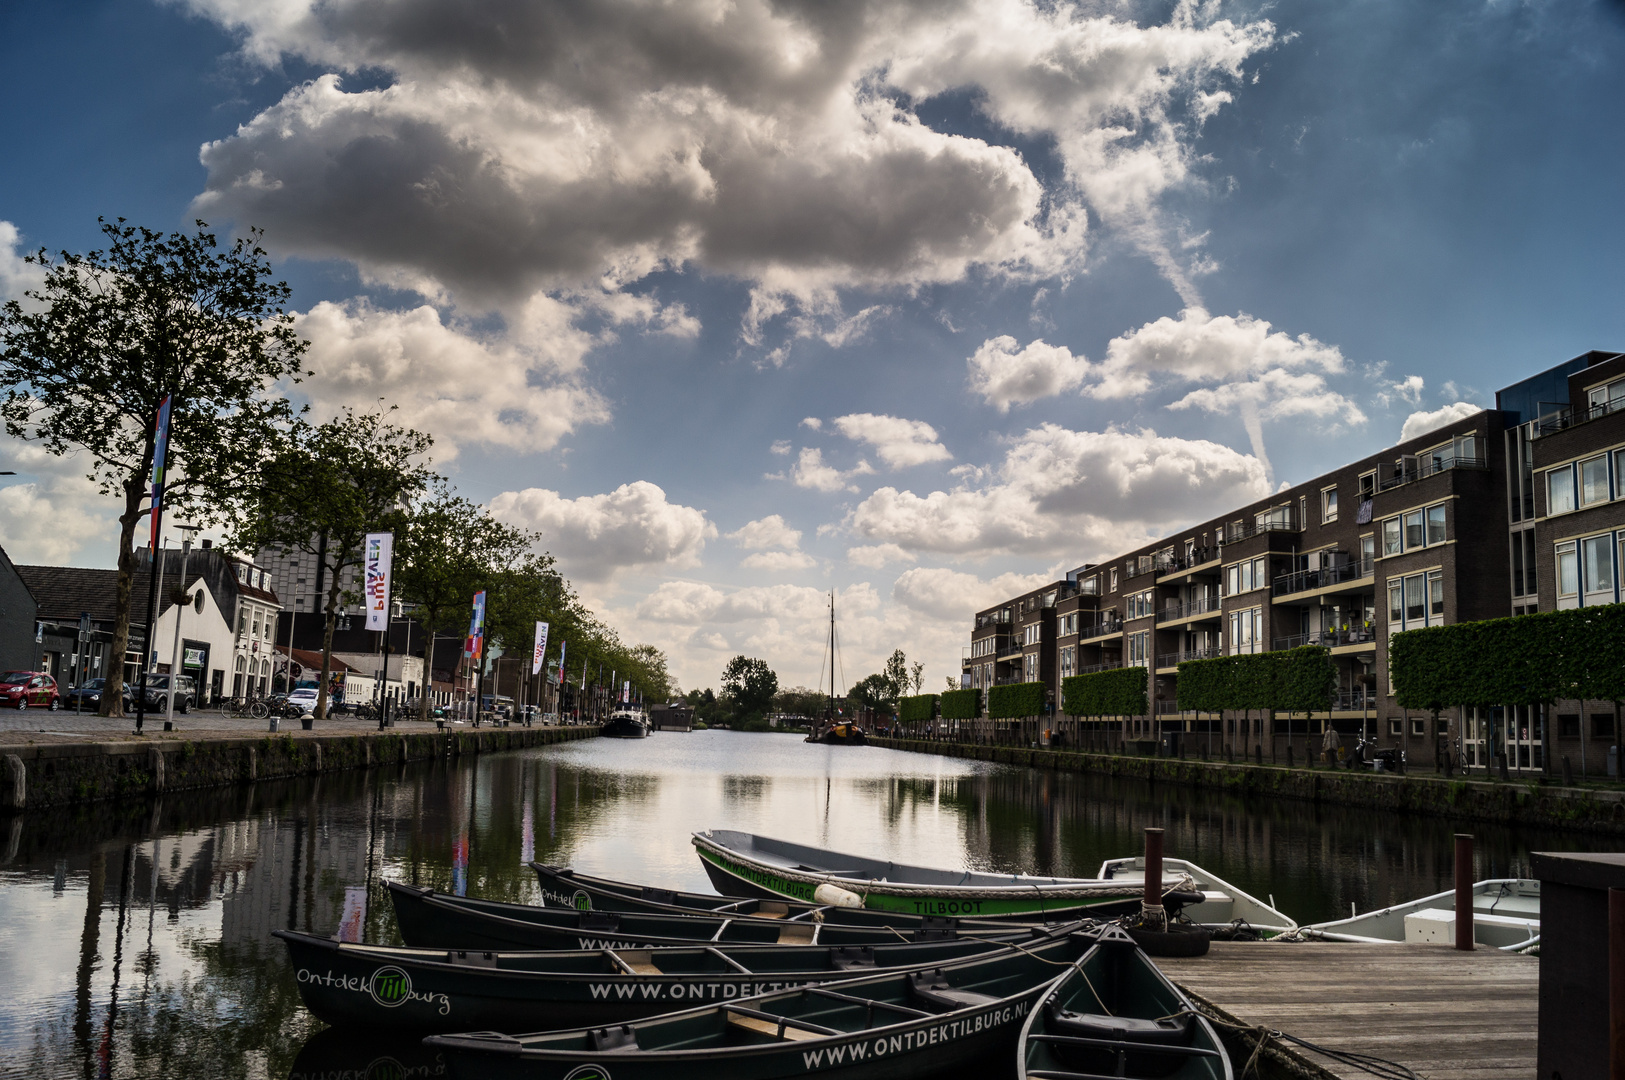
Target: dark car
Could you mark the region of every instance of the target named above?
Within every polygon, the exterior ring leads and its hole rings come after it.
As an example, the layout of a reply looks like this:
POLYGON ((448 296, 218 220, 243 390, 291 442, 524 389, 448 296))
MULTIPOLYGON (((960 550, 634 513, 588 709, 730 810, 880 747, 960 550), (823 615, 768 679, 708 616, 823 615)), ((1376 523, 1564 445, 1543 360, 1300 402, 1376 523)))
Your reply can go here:
MULTIPOLYGON (((99 710, 102 697, 107 680, 103 678, 95 678, 67 691, 62 702, 64 708, 81 708, 94 711, 99 710)), ((122 687, 122 703, 125 711, 130 710, 131 700, 130 686, 126 682, 122 687)))
POLYGON ((148 674, 145 690, 146 709, 155 712, 167 712, 172 680, 175 687, 175 711, 184 714, 197 704, 195 681, 193 677, 185 675, 173 676, 166 674, 148 674))
POLYGON ((60 696, 55 679, 47 673, 31 671, 13 671, 0 675, 0 705, 7 705, 20 710, 32 707, 42 707, 54 710, 60 706, 60 696))

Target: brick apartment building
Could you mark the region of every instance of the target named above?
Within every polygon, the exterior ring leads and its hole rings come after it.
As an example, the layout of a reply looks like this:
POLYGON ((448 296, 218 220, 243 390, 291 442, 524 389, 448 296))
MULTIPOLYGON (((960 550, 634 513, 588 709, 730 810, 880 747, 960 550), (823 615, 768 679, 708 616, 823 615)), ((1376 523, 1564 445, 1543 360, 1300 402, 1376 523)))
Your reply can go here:
POLYGON ((1496 406, 1098 564, 1084 564, 1059 580, 977 612, 963 660, 962 686, 1042 681, 1058 713, 1061 679, 1125 665, 1147 667, 1151 715, 1061 725, 1073 739, 1145 749, 1181 742, 1284 757, 1288 738, 1300 751, 1328 722, 1347 738, 1362 733, 1383 745, 1402 746, 1413 766, 1430 767, 1444 752, 1472 769, 1505 760, 1511 771, 1542 771, 1560 755, 1590 774, 1607 771, 1620 724, 1614 703, 1566 702, 1548 709, 1507 707, 1439 718, 1407 712, 1394 701, 1386 674, 1389 636, 1405 629, 1617 601, 1625 567, 1625 353, 1591 352, 1497 392, 1496 406), (1267 718, 1181 713, 1177 707, 1177 665, 1183 660, 1293 648, 1308 643, 1329 647, 1338 673, 1338 688, 1324 715, 1267 718))

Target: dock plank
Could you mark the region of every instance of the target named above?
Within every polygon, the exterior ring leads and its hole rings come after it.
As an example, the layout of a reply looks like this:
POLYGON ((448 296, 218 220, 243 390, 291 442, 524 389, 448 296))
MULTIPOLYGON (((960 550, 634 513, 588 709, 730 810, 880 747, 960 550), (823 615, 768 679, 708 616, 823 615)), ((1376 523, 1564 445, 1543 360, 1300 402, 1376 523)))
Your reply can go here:
MULTIPOLYGON (((1215 942, 1208 957, 1156 961, 1165 973, 1187 991, 1245 1023, 1283 1031, 1334 1050, 1370 1054, 1406 1065, 1427 1080, 1528 1080, 1536 1075, 1539 959, 1491 951, 1458 952, 1448 946, 1215 942)), ((1367 1080, 1370 1075, 1308 1050, 1298 1052, 1338 1080, 1367 1080)))

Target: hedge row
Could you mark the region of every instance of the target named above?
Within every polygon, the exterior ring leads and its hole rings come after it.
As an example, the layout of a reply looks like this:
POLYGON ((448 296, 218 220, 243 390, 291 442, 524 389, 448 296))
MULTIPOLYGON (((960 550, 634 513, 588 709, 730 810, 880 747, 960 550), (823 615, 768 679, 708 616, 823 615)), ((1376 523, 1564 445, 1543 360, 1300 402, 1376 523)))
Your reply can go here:
POLYGON ((1148 690, 1148 672, 1145 667, 1136 666, 1068 677, 1062 681, 1063 712, 1070 716, 1143 716, 1149 713, 1148 690))
POLYGON ((949 691, 945 691, 940 697, 940 713, 942 718, 963 720, 980 718, 982 710, 982 690, 973 688, 949 691))
POLYGON ((898 717, 900 722, 909 723, 931 720, 935 718, 938 695, 932 694, 901 697, 898 702, 898 717))
POLYGON ((1612 604, 1413 630, 1393 635, 1389 648, 1392 682, 1398 703, 1405 708, 1434 711, 1457 706, 1538 705, 1563 700, 1625 701, 1625 604, 1612 604))
POLYGON ((988 716, 993 719, 1016 719, 1041 715, 1045 710, 1047 694, 1047 685, 1041 682, 1029 682, 990 687, 988 694, 988 716))
POLYGON ((1337 673, 1328 649, 1320 646, 1307 646, 1296 649, 1181 662, 1178 667, 1177 702, 1181 711, 1268 710, 1309 713, 1328 711, 1337 685, 1337 673))

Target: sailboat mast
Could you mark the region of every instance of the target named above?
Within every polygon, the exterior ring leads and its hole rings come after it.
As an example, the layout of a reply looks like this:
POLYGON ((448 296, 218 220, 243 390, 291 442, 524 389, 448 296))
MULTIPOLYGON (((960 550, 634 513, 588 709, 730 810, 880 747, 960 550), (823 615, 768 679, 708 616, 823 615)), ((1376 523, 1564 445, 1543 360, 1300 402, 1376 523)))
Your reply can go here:
POLYGON ((834 706, 835 688, 835 595, 832 589, 830 603, 830 680, 830 714, 833 720, 835 712, 834 706))

